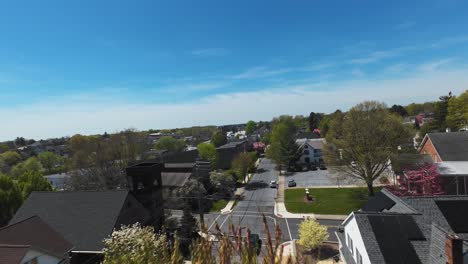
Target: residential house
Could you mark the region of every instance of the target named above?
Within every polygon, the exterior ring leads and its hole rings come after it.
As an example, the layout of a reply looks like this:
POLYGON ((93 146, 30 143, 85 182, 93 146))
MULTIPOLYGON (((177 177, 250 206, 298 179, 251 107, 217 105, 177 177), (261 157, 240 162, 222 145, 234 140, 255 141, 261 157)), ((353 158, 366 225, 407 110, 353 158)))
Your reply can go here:
POLYGON ((69 173, 58 173, 56 174, 47 175, 43 176, 43 177, 48 180, 52 187, 56 190, 61 191, 65 189, 65 186, 67 182, 71 176, 69 173))
POLYGON ((322 151, 326 142, 324 138, 314 138, 312 139, 305 138, 301 139, 297 139, 295 143, 299 146, 299 150, 301 155, 297 163, 302 165, 306 165, 313 164, 318 165, 323 162, 323 155, 322 151))
POLYGON ((231 166, 232 162, 236 157, 239 153, 241 153, 249 151, 250 149, 249 145, 247 140, 244 140, 240 141, 230 142, 217 148, 216 149, 218 154, 218 158, 216 167, 219 169, 229 169, 231 166))
POLYGON ((468 263, 468 212, 468 196, 437 196, 401 197, 396 196, 384 189, 363 206, 360 211, 352 212, 344 221, 336 234, 338 238, 341 258, 347 264, 375 263, 442 264, 448 263, 455 264, 468 263))
MULTIPOLYGON (((103 239, 109 236, 114 229, 118 229, 123 225, 129 225, 138 222, 144 225, 153 225, 157 222, 152 217, 150 210, 137 200, 134 194, 126 190, 116 190, 114 191, 85 191, 63 192, 32 192, 17 212, 6 228, 25 227, 16 229, 26 232, 28 227, 25 223, 31 222, 31 217, 37 217, 72 245, 70 252, 70 263, 98 263, 102 262, 103 239)), ((31 232, 31 244, 38 239, 43 239, 42 235, 37 233, 42 231, 31 232)), ((33 223, 39 227, 42 223, 33 223)), ((1 233, 7 232, 3 229, 1 233)))
POLYGON ((73 245, 69 242, 60 234, 46 223, 38 216, 34 214, 34 216, 7 226, 0 229, 0 245, 10 245, 6 247, 2 249, 11 252, 17 251, 22 253, 16 254, 17 258, 21 258, 22 262, 12 262, 2 261, 1 256, 8 255, 4 252, 0 254, 0 263, 29 263, 33 263, 33 261, 36 257, 36 263, 68 263, 68 252, 72 250, 73 245))
POLYGON ((16 245, 0 244, 0 263, 5 264, 57 264, 62 263, 63 259, 37 248, 35 248, 29 245, 16 245))
POLYGON ((445 185, 446 193, 451 194, 468 194, 468 132, 448 132, 444 133, 429 133, 425 135, 418 150, 419 154, 429 155, 432 159, 434 163, 438 166, 440 175, 444 179, 445 185))

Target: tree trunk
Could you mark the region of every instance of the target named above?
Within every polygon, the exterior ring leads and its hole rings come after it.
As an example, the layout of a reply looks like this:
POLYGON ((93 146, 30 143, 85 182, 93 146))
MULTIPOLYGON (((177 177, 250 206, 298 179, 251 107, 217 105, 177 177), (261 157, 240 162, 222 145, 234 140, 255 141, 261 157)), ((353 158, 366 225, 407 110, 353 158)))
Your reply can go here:
POLYGON ((368 194, 369 198, 370 197, 372 196, 373 198, 374 194, 373 183, 371 182, 367 182, 368 194))

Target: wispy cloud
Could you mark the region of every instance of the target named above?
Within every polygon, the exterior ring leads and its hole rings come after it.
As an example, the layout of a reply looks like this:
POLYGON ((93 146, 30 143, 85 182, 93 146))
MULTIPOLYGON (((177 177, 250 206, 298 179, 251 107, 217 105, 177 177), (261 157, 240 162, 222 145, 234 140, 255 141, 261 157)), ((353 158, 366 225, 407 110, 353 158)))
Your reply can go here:
POLYGON ((367 64, 372 63, 388 58, 393 57, 398 55, 400 53, 397 51, 377 51, 373 52, 367 56, 354 59, 350 60, 349 62, 352 64, 367 64))
POLYGON ((289 68, 282 68, 274 69, 267 67, 255 67, 248 69, 245 71, 235 75, 229 76, 229 78, 234 79, 251 79, 269 77, 273 76, 287 73, 292 71, 295 69, 289 68))
POLYGON ((443 38, 437 41, 436 41, 432 44, 431 45, 432 48, 439 48, 451 45, 460 44, 462 44, 468 42, 468 35, 463 35, 465 36, 459 36, 443 38))
POLYGON ((396 63, 398 64, 393 64, 386 67, 383 71, 385 73, 391 74, 395 74, 400 73, 408 67, 408 65, 404 63, 396 63))
POLYGON ((190 53, 193 55, 199 57, 215 57, 224 56, 229 54, 229 50, 222 48, 208 48, 206 49, 200 49, 194 50, 190 53))
POLYGON ((354 68, 351 72, 352 76, 360 78, 361 77, 365 76, 365 73, 360 69, 356 68, 355 70, 354 68))
POLYGON ((319 64, 314 64, 308 65, 304 67, 301 68, 301 70, 306 71, 320 71, 328 69, 333 67, 335 65, 331 63, 321 63, 319 64))
POLYGON ((184 127, 195 125, 219 125, 229 123, 245 122, 247 120, 268 120, 281 114, 303 114, 311 111, 324 112, 331 112, 338 108, 344 110, 364 100, 377 100, 392 104, 403 104, 433 100, 438 96, 447 92, 448 86, 456 94, 461 93, 468 84, 467 67, 454 70, 444 68, 431 73, 417 72, 404 78, 371 80, 361 79, 277 87, 277 89, 267 89, 248 92, 226 93, 208 96, 192 101, 173 104, 156 104, 141 103, 137 100, 128 100, 123 93, 119 103, 107 100, 105 96, 88 94, 88 101, 71 95, 60 98, 48 98, 43 103, 27 104, 14 108, 0 107, 0 119, 10 120, 9 125, 1 128, 0 140, 11 139, 21 135, 30 138, 44 138, 77 134, 89 134, 111 132, 130 127, 139 129, 184 127), (332 98, 332 100, 315 100, 317 98, 332 98), (314 104, 309 103, 314 99, 314 104))
POLYGON ((394 29, 399 30, 403 30, 408 29, 414 27, 416 23, 413 21, 405 21, 407 22, 400 23, 396 25, 395 25, 394 29))
POLYGON ((444 58, 446 59, 442 59, 429 62, 421 64, 418 69, 424 72, 433 72, 442 68, 443 67, 448 65, 454 61, 452 58, 444 58))

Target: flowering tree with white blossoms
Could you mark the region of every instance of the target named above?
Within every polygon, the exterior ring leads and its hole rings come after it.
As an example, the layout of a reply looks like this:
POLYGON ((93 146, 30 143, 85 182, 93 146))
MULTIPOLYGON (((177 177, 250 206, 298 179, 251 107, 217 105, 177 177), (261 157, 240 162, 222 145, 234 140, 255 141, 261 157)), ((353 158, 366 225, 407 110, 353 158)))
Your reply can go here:
POLYGON ((165 234, 155 234, 153 227, 141 227, 139 223, 137 223, 131 226, 124 226, 119 230, 115 230, 110 237, 104 240, 105 247, 104 252, 104 259, 103 264, 118 264, 122 263, 131 264, 138 264, 142 263, 151 264, 164 264, 168 263, 177 264, 184 262, 179 250, 174 250, 171 255, 168 243, 165 234))

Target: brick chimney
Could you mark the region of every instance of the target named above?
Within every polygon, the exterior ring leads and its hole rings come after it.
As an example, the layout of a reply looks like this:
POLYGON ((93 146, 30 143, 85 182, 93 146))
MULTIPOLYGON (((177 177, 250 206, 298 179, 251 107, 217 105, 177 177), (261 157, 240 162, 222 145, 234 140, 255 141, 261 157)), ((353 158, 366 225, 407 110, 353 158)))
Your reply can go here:
POLYGON ((451 264, 463 264, 463 240, 458 237, 459 236, 448 234, 446 238, 445 249, 445 250, 447 261, 446 263, 451 264))

